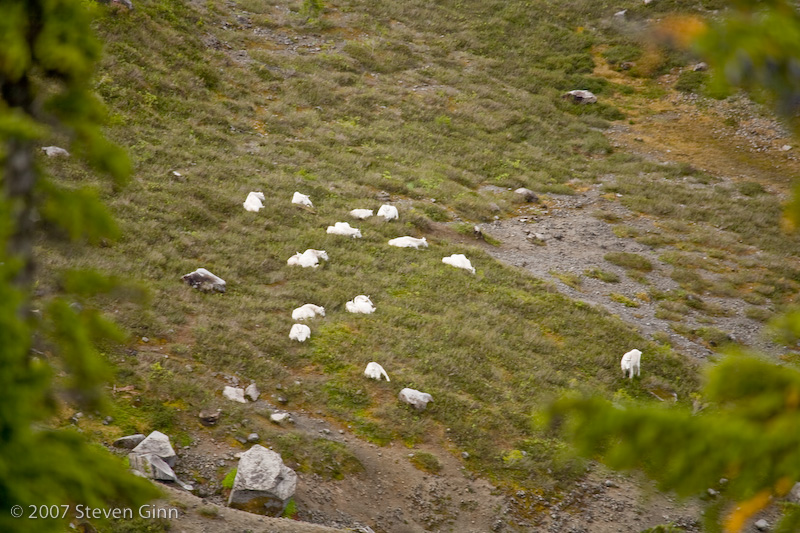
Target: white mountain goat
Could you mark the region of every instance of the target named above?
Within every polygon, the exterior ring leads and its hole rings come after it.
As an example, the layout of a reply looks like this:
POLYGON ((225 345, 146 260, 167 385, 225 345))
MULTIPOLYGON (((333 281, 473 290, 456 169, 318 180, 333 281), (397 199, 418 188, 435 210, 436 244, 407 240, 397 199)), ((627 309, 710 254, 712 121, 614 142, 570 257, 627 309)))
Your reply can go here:
POLYGON ((325 251, 312 249, 308 249, 301 254, 299 252, 287 260, 287 265, 292 266, 300 266, 304 268, 309 267, 317 268, 319 265, 319 259, 328 260, 328 256, 325 251))
POLYGON ((452 256, 442 258, 442 262, 451 266, 467 270, 474 274, 476 272, 469 259, 466 258, 464 254, 453 254, 452 256))
POLYGON ((265 206, 261 203, 265 200, 264 194, 259 192, 250 192, 247 197, 243 205, 244 209, 250 212, 257 212, 265 206))
POLYGON ((352 227, 346 222, 337 222, 332 226, 327 226, 327 233, 330 234, 348 236, 355 238, 361 238, 362 236, 360 230, 352 227))
POLYGON ((303 342, 307 340, 311 335, 311 331, 308 325, 300 324, 294 324, 290 331, 289 338, 296 341, 303 342))
POLYGON ((640 362, 642 353, 639 349, 634 349, 624 354, 621 360, 621 367, 624 377, 629 373, 630 380, 635 375, 640 376, 640 362))
POLYGON ((369 297, 370 296, 360 295, 355 297, 352 301, 348 301, 345 306, 347 311, 351 313, 369 314, 373 313, 376 309, 369 297))
POLYGON ((397 219, 399 216, 397 208, 395 206, 384 204, 379 208, 377 216, 384 217, 386 221, 391 221, 389 220, 397 219))
POLYGON ((353 217, 357 219, 363 220, 367 218, 372 217, 374 213, 372 209, 353 209, 348 213, 353 217))
POLYGON ((324 307, 319 306, 312 304, 305 304, 300 307, 293 310, 292 315, 292 319, 296 321, 303 320, 312 319, 318 316, 325 316, 325 311, 324 307))
POLYGON ((420 247, 427 248, 428 244, 425 237, 419 239, 408 236, 404 236, 390 240, 388 244, 392 246, 399 247, 408 248, 412 247, 418 250, 420 247))
POLYGON ((369 378, 379 380, 383 377, 385 377, 387 381, 390 381, 388 375, 382 366, 376 362, 369 362, 364 372, 365 376, 369 378))
POLYGON ((309 207, 313 209, 313 205, 310 200, 309 196, 302 194, 298 192, 294 192, 292 199, 292 203, 309 207))

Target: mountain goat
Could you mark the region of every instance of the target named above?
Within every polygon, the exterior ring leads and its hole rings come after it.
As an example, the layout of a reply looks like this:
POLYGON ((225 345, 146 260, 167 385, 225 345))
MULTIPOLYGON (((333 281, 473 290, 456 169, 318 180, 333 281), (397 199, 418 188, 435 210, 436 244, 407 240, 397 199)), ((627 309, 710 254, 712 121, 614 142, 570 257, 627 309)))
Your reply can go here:
POLYGON ((261 203, 265 200, 264 194, 259 192, 250 192, 247 197, 243 205, 244 209, 250 212, 257 212, 265 206, 261 203))
POLYGON ((311 335, 311 331, 308 325, 300 324, 294 324, 290 331, 289 338, 296 341, 303 342, 307 340, 311 335))
POLYGON ((453 254, 452 256, 442 258, 442 262, 451 266, 467 270, 474 274, 476 272, 470 261, 466 258, 464 254, 453 254))
POLYGON ((353 217, 362 220, 373 216, 374 212, 370 209, 353 209, 348 213, 353 217))
POLYGON ((385 377, 387 381, 390 381, 388 375, 382 366, 376 362, 369 362, 364 372, 365 376, 369 378, 379 380, 383 377, 385 377))
POLYGON ((296 321, 310 319, 314 318, 317 316, 325 316, 325 311, 324 307, 319 306, 312 304, 305 304, 300 307, 293 310, 292 315, 292 319, 296 321))
POLYGON ((309 196, 302 194, 298 192, 294 192, 292 199, 292 203, 305 206, 313 209, 313 205, 310 200, 309 196))
POLYGON ((300 266, 304 268, 309 267, 317 268, 320 259, 328 260, 328 256, 326 252, 322 250, 308 249, 301 254, 299 252, 287 260, 287 265, 292 266, 300 266))
POLYGON ((376 309, 369 297, 370 296, 360 295, 357 296, 351 301, 346 302, 345 306, 347 311, 351 313, 364 314, 372 314, 376 309))
POLYGON ((389 220, 397 219, 399 216, 397 208, 395 206, 384 204, 379 208, 377 216, 385 218, 386 221, 391 221, 389 220))
POLYGON ((418 250, 420 247, 427 248, 428 244, 425 237, 419 239, 408 236, 391 239, 388 243, 390 246, 401 247, 407 248, 412 247, 418 250))
POLYGON ((348 236, 355 238, 361 238, 362 236, 360 230, 352 227, 346 222, 336 222, 334 226, 327 226, 327 233, 330 234, 348 236))
POLYGON ((621 367, 624 378, 628 373, 631 380, 635 373, 638 377, 640 374, 640 361, 642 353, 639 349, 634 349, 624 354, 621 360, 621 367))

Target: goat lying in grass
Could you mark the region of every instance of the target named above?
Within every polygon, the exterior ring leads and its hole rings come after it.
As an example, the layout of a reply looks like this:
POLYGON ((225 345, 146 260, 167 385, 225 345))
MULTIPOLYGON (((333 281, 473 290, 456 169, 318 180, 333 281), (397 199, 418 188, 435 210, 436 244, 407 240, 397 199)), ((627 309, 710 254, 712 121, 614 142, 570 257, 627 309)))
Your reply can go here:
POLYGON ((367 209, 353 209, 348 213, 353 217, 357 219, 363 220, 373 216, 373 210, 367 209))
POLYGON ((464 254, 453 254, 452 256, 442 258, 442 262, 451 266, 467 270, 474 274, 476 272, 470 261, 466 258, 464 254))
POLYGON ((364 372, 365 376, 369 378, 379 380, 383 377, 385 377, 388 383, 390 380, 388 375, 382 366, 376 362, 369 362, 364 372))
POLYGON ((305 206, 313 209, 313 205, 310 200, 309 196, 302 194, 298 192, 294 192, 292 199, 292 203, 305 206))
POLYGON ((389 220, 397 219, 399 216, 397 208, 395 206, 384 204, 379 209, 377 216, 384 217, 386 221, 391 221, 389 220))
POLYGON ((397 247, 406 247, 404 248, 412 247, 418 249, 421 247, 425 248, 429 247, 425 237, 419 239, 408 236, 391 239, 388 243, 389 245, 397 247))
POLYGON ((359 229, 353 228, 346 222, 337 222, 332 226, 327 226, 327 233, 330 234, 348 236, 355 238, 361 238, 362 235, 359 229))
POLYGON ((226 291, 226 282, 222 279, 204 268, 198 268, 197 270, 188 274, 184 275, 181 279, 191 286, 203 292, 217 291, 223 293, 226 291))
POLYGON ((311 331, 308 325, 300 324, 294 324, 290 331, 289 338, 296 341, 303 342, 308 339, 311 335, 311 331))
POLYGON ((303 320, 312 319, 318 316, 325 316, 325 311, 324 307, 319 306, 312 304, 305 304, 300 307, 293 310, 292 315, 292 319, 296 321, 303 320))
POLYGON ((355 297, 352 301, 348 301, 345 306, 347 311, 351 313, 370 314, 374 312, 376 308, 375 307, 368 296, 360 295, 355 297))
POLYGON ((325 251, 312 249, 308 249, 301 254, 299 252, 287 260, 287 265, 292 266, 300 266, 304 268, 309 267, 318 268, 320 259, 328 260, 328 256, 325 251))
POLYGON ((637 349, 634 349, 624 354, 621 360, 621 366, 624 378, 628 373, 631 380, 635 373, 638 377, 640 374, 640 363, 642 352, 637 349))
POLYGON ((244 209, 250 212, 257 212, 264 207, 263 202, 265 198, 264 194, 260 192, 250 192, 247 197, 243 205, 244 209))

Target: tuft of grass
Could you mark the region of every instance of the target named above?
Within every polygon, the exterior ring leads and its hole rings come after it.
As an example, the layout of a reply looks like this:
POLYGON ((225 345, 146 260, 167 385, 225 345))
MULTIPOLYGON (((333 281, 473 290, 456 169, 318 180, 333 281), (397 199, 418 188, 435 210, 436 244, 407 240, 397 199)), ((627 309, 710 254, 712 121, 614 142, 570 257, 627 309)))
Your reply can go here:
POLYGON ((612 272, 605 271, 601 269, 597 268, 592 268, 584 271, 584 275, 588 277, 602 281, 608 283, 616 283, 620 282, 620 277, 616 274, 612 272))
POLYGON ((568 286, 580 291, 582 286, 582 279, 580 275, 569 272, 562 272, 550 271, 550 274, 561 281, 568 286))
POLYGON ((699 93, 703 88, 707 81, 709 75, 705 72, 688 70, 690 71, 683 71, 679 76, 674 86, 676 90, 683 92, 699 93))
POLYGON ((415 452, 409 461, 418 469, 431 474, 437 474, 442 470, 442 466, 438 458, 433 454, 426 452, 415 452))
POLYGON ((624 295, 617 293, 610 293, 609 298, 614 301, 622 304, 627 307, 637 308, 641 306, 639 303, 629 298, 624 295))
POLYGON ((644 272, 648 272, 652 271, 653 267, 652 263, 646 258, 638 254, 626 252, 610 252, 604 255, 605 260, 611 263, 624 268, 644 272))
POLYGON ((234 484, 235 479, 237 472, 237 468, 233 468, 232 470, 228 472, 222 481, 221 484, 224 489, 232 489, 234 484))

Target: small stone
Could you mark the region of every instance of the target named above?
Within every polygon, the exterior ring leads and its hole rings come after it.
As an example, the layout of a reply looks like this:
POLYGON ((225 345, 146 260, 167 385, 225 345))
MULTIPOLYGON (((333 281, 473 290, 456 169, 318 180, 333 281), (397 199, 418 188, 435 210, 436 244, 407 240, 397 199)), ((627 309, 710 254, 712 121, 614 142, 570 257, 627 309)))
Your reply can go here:
POLYGON ((145 337, 140 338, 142 339, 140 340, 145 343, 149 343, 149 338, 145 336, 145 337))
POLYGON ((716 497, 719 493, 715 490, 711 488, 710 488, 706 490, 711 497, 716 497))
POLYGON ((290 421, 290 417, 289 413, 273 413, 270 417, 271 421, 277 424, 281 424, 281 423, 290 421))
POLYGON ((103 425, 109 425, 114 421, 113 417, 109 416, 106 416, 103 420, 103 425))
POLYGON ((247 438, 247 442, 252 443, 256 443, 260 441, 260 437, 256 432, 249 434, 247 438))
POLYGON ((613 481, 609 479, 608 479, 604 481, 604 484, 606 487, 615 488, 619 486, 613 481))
POLYGON ((708 70, 708 64, 704 62, 696 63, 693 67, 693 71, 698 72, 704 71, 708 70))
POLYGON ((520 198, 526 202, 531 203, 531 202, 535 203, 539 203, 539 197, 531 190, 527 188, 522 187, 515 190, 514 193, 520 198))
POLYGON ((199 413, 198 417, 202 425, 209 427, 216 425, 219 419, 221 412, 220 410, 213 411, 205 410, 199 413))
POLYGON ((62 148, 55 146, 48 146, 46 147, 42 147, 42 149, 48 157, 71 157, 68 151, 62 148))
POLYGON ((245 389, 244 394, 252 401, 257 401, 260 393, 255 383, 252 383, 245 389))
POLYGON ((279 396, 277 399, 278 402, 285 405, 286 404, 288 403, 288 399, 287 398, 283 396, 279 396))
POLYGON ((461 454, 462 458, 464 459, 468 459, 470 456, 470 454, 468 452, 464 451, 461 454))
POLYGON ((755 523, 755 527, 760 531, 765 531, 769 529, 769 523, 765 520, 764 519, 760 519, 755 523))
POLYGON ((781 147, 781 151, 788 151, 792 149, 792 146, 788 145, 784 145, 781 147))

